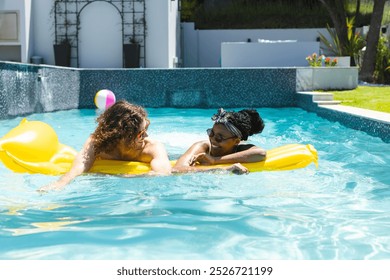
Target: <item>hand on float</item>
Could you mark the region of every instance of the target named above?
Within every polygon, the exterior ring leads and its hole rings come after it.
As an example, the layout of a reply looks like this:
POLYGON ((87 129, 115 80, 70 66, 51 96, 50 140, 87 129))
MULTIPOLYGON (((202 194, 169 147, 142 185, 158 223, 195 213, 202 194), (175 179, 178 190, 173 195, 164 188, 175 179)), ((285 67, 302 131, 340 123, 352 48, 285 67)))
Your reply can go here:
POLYGON ((226 170, 233 173, 238 175, 247 174, 249 173, 249 170, 241 164, 240 163, 236 163, 226 168, 226 170))
POLYGON ((202 165, 212 165, 216 164, 215 158, 206 153, 201 153, 193 156, 190 161, 190 166, 193 166, 197 164, 195 163, 198 163, 202 165))

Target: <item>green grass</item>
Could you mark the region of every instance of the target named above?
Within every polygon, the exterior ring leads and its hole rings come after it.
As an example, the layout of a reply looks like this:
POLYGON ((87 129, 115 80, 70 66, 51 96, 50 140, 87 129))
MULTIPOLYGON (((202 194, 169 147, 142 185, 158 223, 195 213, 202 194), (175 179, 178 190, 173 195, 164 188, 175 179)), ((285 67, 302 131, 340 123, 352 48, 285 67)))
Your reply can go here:
POLYGON ((356 107, 378 111, 390 113, 390 86, 375 87, 373 86, 358 86, 355 90, 339 91, 331 91, 334 96, 334 100, 338 100, 341 101, 341 105, 356 107))

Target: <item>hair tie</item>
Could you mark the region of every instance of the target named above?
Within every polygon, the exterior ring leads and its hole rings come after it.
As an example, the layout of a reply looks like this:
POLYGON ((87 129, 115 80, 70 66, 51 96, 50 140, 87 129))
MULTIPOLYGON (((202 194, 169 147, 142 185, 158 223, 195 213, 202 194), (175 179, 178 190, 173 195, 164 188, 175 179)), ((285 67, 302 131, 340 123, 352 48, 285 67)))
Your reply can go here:
POLYGON ((224 124, 227 129, 234 135, 241 139, 242 139, 242 135, 241 131, 228 120, 228 118, 229 114, 222 108, 220 108, 219 110, 218 108, 218 113, 213 115, 211 119, 216 123, 219 123, 224 124))

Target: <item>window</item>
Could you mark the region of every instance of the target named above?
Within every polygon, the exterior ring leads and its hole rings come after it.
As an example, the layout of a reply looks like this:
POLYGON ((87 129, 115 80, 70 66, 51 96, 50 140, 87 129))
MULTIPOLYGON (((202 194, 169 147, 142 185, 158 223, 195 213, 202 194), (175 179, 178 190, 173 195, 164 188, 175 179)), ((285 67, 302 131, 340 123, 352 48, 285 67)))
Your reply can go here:
POLYGON ((18 42, 19 40, 19 21, 18 12, 16 11, 1 11, 0 14, 0 42, 18 42))

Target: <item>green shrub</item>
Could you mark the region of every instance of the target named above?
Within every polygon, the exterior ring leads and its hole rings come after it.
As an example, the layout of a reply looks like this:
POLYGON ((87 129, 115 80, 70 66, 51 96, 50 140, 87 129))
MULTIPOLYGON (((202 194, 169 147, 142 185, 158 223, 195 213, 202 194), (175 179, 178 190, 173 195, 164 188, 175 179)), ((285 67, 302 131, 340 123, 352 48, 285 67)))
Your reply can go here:
POLYGON ((385 36, 381 36, 378 42, 376 59, 374 75, 374 79, 376 83, 386 84, 390 84, 390 71, 386 69, 390 68, 390 51, 387 38, 385 36))

